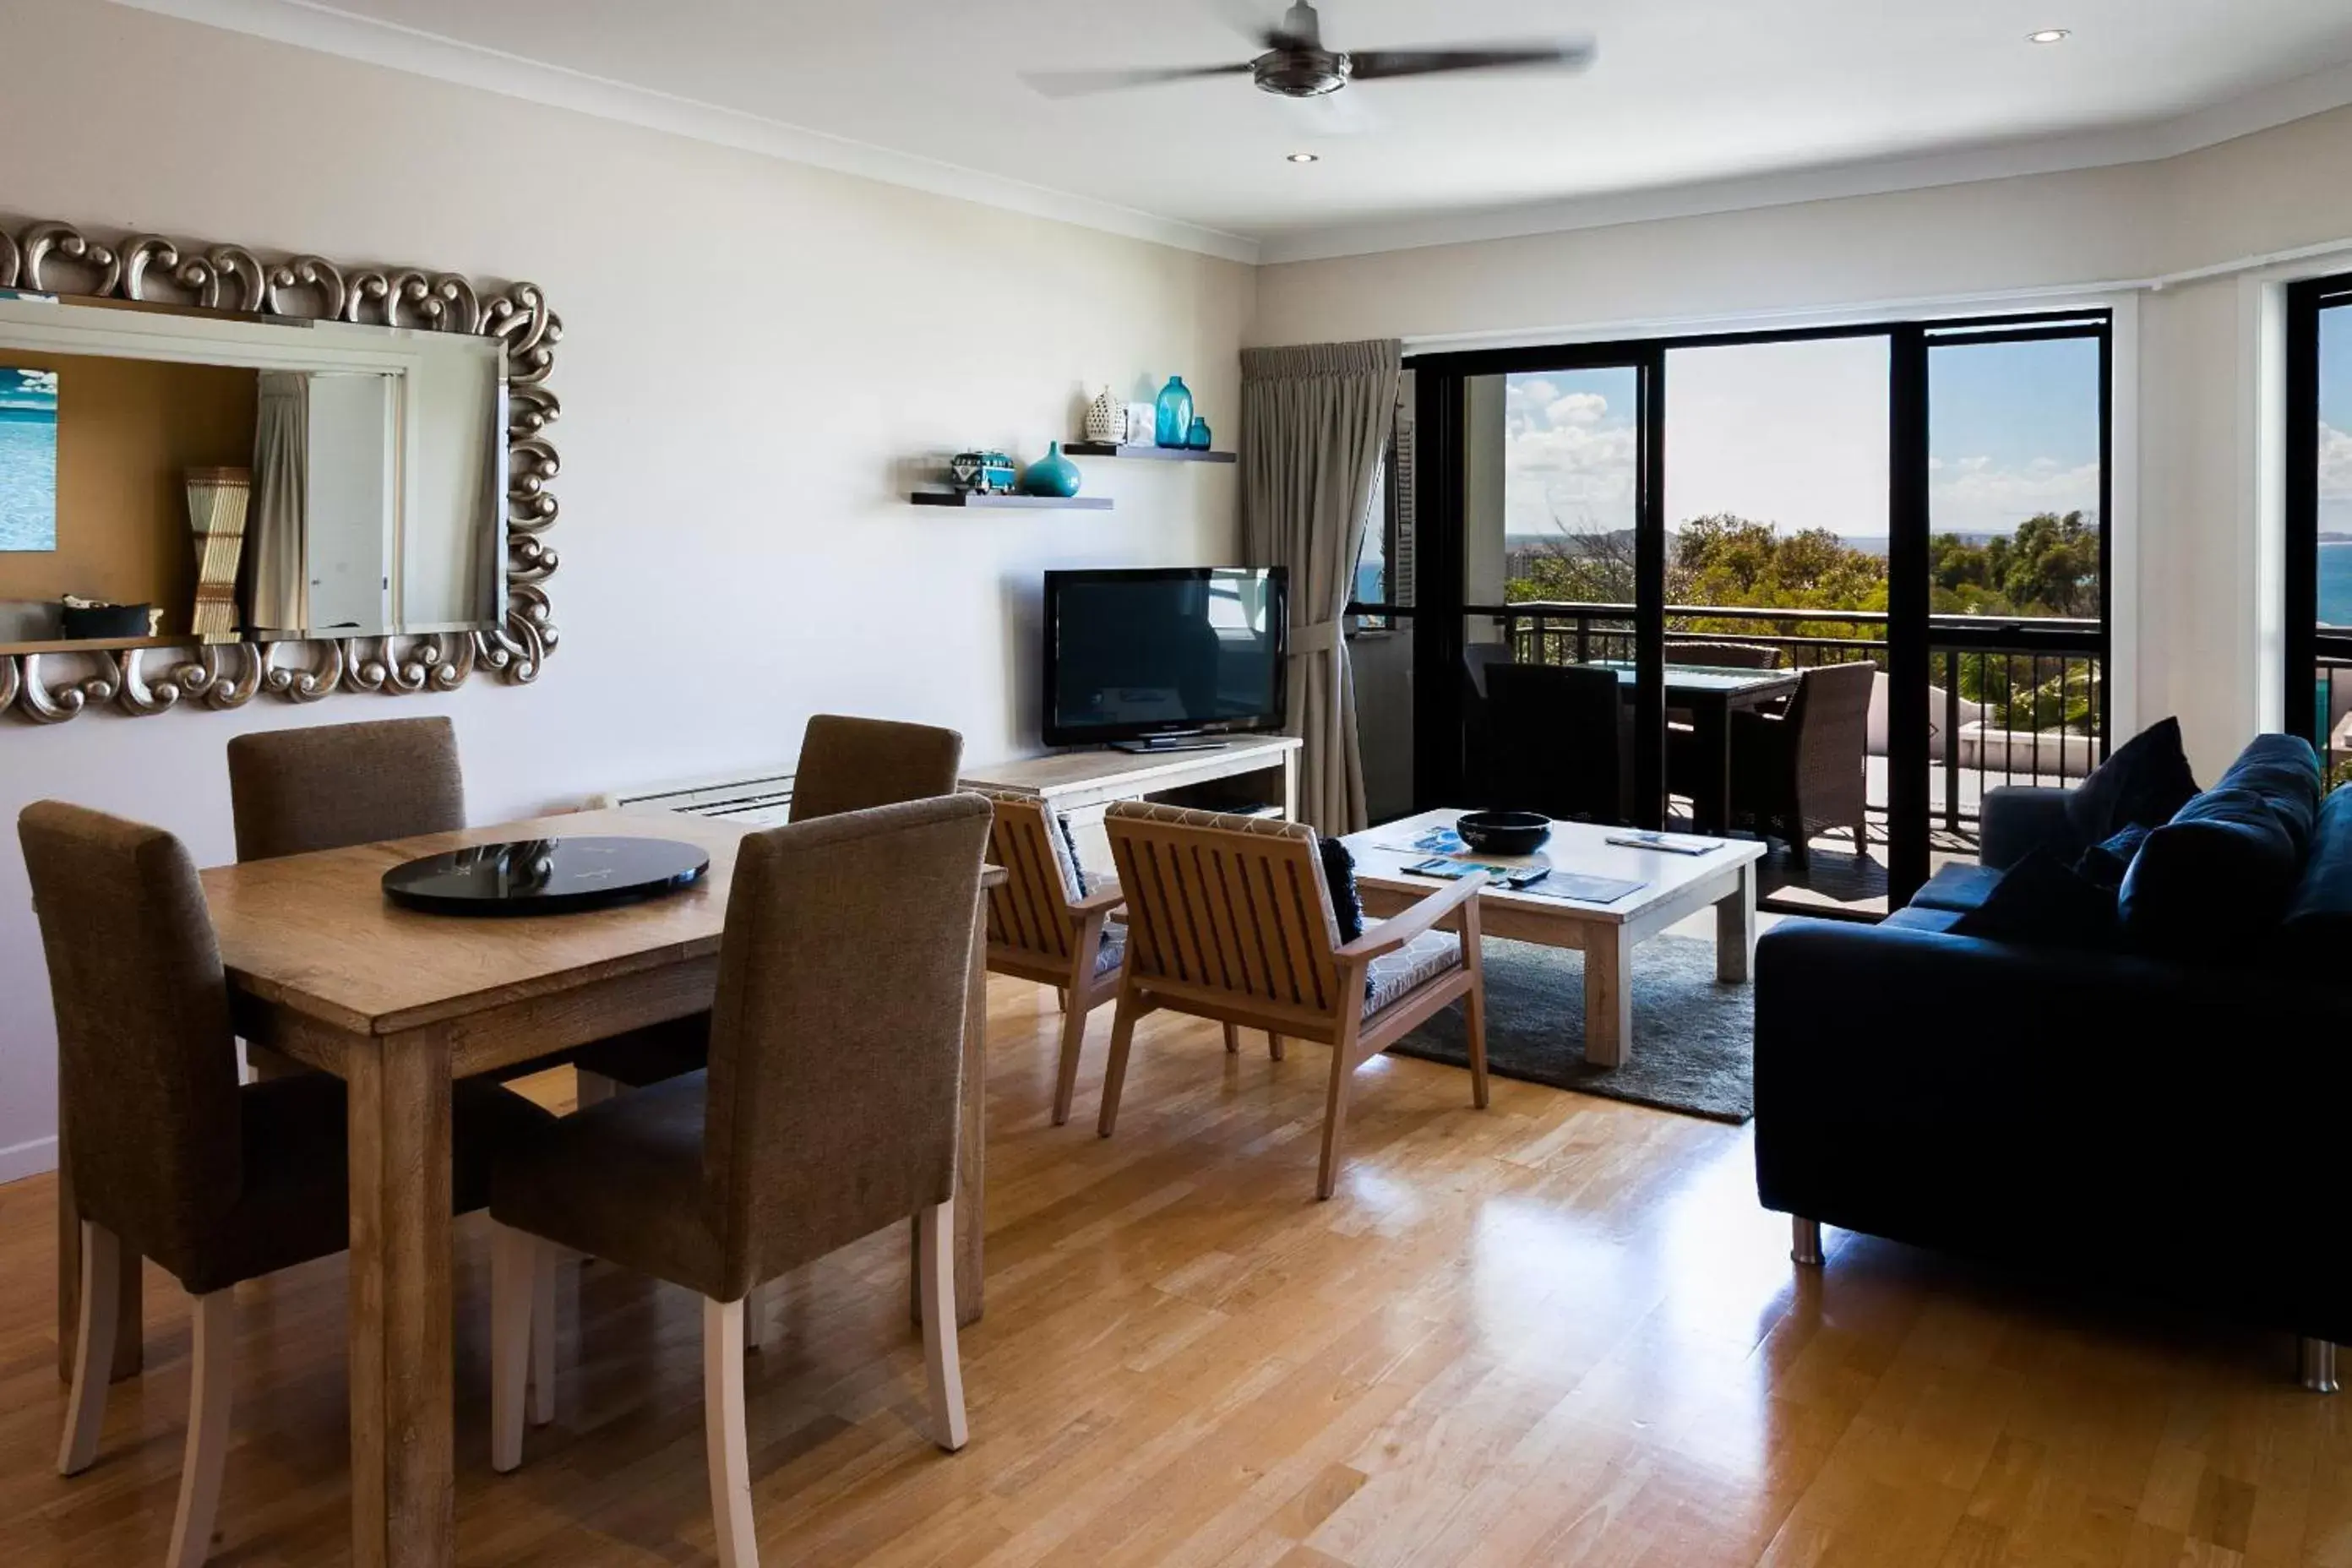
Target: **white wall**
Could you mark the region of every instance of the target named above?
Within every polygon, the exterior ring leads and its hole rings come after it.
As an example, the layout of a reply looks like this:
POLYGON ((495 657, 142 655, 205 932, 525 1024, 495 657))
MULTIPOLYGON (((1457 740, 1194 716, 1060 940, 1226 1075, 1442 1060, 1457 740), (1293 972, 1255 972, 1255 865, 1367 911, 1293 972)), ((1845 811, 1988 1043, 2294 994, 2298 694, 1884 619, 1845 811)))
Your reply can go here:
MULTIPOLYGON (((614 786, 791 761, 804 717, 818 709, 881 713, 958 726, 976 761, 1034 747, 1035 584, 1047 564, 1230 562, 1236 558, 1232 471, 1160 464, 1084 464, 1088 490, 1117 496, 1116 512, 971 516, 904 504, 921 456, 983 443, 1031 456, 1074 428, 1085 388, 1139 386, 1181 372, 1220 429, 1237 420, 1238 344, 1253 296, 1248 268, 557 111, 105 5, 0 0, 0 94, 19 133, 0 139, 0 211, 14 226, 37 216, 541 283, 566 326, 551 385, 562 401, 554 604, 563 642, 537 687, 514 690, 480 679, 449 698, 339 697, 300 710, 266 699, 238 715, 87 716, 51 730, 0 720, 0 817, 53 795, 168 826, 207 864, 233 855, 222 747, 238 730, 446 710, 457 721, 475 817, 506 817, 614 786)), ((46 1165, 53 1121, 53 1032, 19 856, 0 851, 0 1180, 46 1165)))
MULTIPOLYGON (((1937 300, 2130 280, 2352 237, 2352 109, 2314 118, 2165 162, 1265 268, 1249 341, 1259 343, 1478 333, 1585 335, 1597 328, 1766 320, 1937 300)), ((2271 671, 2261 654, 2253 466, 2242 458, 2259 384, 2246 346, 2253 321, 2236 277, 2167 288, 2138 298, 2137 376, 2125 391, 2139 409, 2137 539, 2116 595, 2136 595, 2138 657, 2131 675, 2141 718, 2179 713, 2199 769, 2217 773, 2256 725, 2271 671)))

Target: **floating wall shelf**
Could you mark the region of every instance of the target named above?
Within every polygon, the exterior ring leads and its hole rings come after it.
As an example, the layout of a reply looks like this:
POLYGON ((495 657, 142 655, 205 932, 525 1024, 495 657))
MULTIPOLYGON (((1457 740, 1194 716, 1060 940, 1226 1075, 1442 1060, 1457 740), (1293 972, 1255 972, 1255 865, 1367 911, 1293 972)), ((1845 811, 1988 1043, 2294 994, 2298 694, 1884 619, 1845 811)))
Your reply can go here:
POLYGON ((1057 497, 968 491, 918 491, 911 494, 911 503, 921 506, 973 509, 1110 510, 1114 504, 1110 499, 1096 497, 1057 497))
POLYGON ((1089 442, 1065 442, 1062 448, 1066 456, 1234 464, 1239 457, 1236 452, 1176 447, 1164 447, 1150 444, 1121 444, 1089 442))

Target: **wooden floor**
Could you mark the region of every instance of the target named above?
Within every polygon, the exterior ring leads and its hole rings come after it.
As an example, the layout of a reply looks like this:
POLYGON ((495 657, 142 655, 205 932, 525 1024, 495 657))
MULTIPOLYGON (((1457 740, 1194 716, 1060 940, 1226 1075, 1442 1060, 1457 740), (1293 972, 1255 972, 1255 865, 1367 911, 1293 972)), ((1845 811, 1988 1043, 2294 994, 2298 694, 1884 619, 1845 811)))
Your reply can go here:
MULTIPOLYGON (((1489 1111, 1472 1112, 1462 1073, 1413 1060, 1375 1061, 1355 1091, 1355 1154, 1335 1202, 1311 1201, 1326 1057, 1316 1048, 1226 1058, 1213 1028, 1159 1020, 1140 1033, 1119 1137, 1049 1127, 1052 1001, 1036 987, 1000 981, 993 994, 989 1312, 963 1340, 972 1446, 948 1458, 921 1437, 921 1353, 905 1321, 904 1238, 892 1233, 843 1252, 793 1286, 786 1346, 751 1369, 753 1488, 770 1568, 847 1563, 1385 1568, 1389 1564, 2352 1564, 2352 1399, 2310 1396, 2293 1383, 2291 1342, 2089 1301, 1835 1232, 1825 1278, 1791 1270, 1784 1222, 1756 1208, 1748 1135, 1712 1124, 1499 1079, 1489 1111)), ((523 1469, 502 1479, 487 1463, 487 1250, 478 1217, 460 1225, 458 1545, 466 1563, 667 1565, 712 1562, 700 1433, 698 1317, 689 1298, 603 1266, 568 1269, 561 1292, 560 1424, 530 1436, 523 1469)), ((0 1565, 152 1565, 165 1548, 188 1382, 189 1320, 178 1289, 150 1271, 146 1375, 115 1389, 97 1468, 70 1482, 52 1469, 62 1403, 52 1336, 50 1182, 0 1187, 0 1565)), ((215 1562, 236 1565, 336 1563, 348 1550, 342 1266, 338 1258, 239 1289, 235 1422, 215 1562)), ((1090 1122, 1108 1018, 1097 1019, 1080 1101, 1090 1122)), ((2184 1237, 2183 1268, 2211 1261, 2184 1237)))

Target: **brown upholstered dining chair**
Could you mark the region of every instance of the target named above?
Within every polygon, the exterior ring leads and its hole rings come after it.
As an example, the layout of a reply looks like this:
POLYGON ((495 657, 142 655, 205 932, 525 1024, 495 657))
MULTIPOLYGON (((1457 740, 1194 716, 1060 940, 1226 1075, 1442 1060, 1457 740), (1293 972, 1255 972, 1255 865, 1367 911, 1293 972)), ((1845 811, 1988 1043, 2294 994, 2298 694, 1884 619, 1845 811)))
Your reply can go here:
MULTIPOLYGON (((856 810, 953 794, 956 788, 963 741, 958 731, 892 721, 819 714, 807 721, 787 820, 795 823, 856 810)), ((651 1026, 582 1049, 572 1058, 583 1075, 582 1104, 594 1103, 608 1096, 614 1087, 637 1089, 700 1068, 709 1061, 709 1018, 705 1016, 651 1026)))
POLYGON ((1343 943, 1313 829, 1307 825, 1124 801, 1111 806, 1105 822, 1128 900, 1129 933, 1097 1129, 1102 1137, 1114 1133, 1136 1023, 1160 1008, 1222 1021, 1228 1052, 1235 1049, 1235 1025, 1328 1046, 1333 1049, 1316 1195, 1328 1199, 1334 1191, 1350 1089, 1356 1068, 1457 999, 1465 1004, 1474 1107, 1488 1102, 1477 893, 1482 874, 1454 882, 1391 919, 1368 923, 1360 938, 1343 943), (1459 931, 1435 929, 1451 917, 1459 931))
MULTIPOLYGON (((454 727, 446 717, 421 717, 247 733, 228 742, 227 760, 237 858, 241 861, 274 858, 396 838, 457 830, 466 826, 464 785, 454 727)), ((247 1058, 257 1078, 283 1077, 310 1070, 269 1047, 247 1044, 247 1058)))
POLYGON ((227 753, 237 858, 251 861, 460 829, 467 826, 463 777, 454 727, 446 717, 421 717, 247 733, 230 740, 227 753))
POLYGON ((1810 838, 1816 830, 1851 829, 1858 855, 1866 850, 1867 719, 1876 667, 1867 659, 1806 669, 1783 714, 1735 711, 1732 715, 1732 816, 1759 833, 1785 838, 1794 865, 1801 870, 1808 865, 1810 838))
POLYGON ((831 816, 747 836, 740 845, 721 943, 709 1067, 588 1109, 499 1163, 493 1180, 493 1468, 507 1472, 520 1465, 533 1300, 544 1298, 555 1243, 685 1287, 703 1298, 705 1421, 715 1528, 723 1568, 756 1568, 742 1382, 747 1297, 760 1285, 887 1226, 918 1219, 919 1294, 935 1441, 952 1451, 967 1440, 957 1344, 952 1246, 964 1011, 989 805, 974 795, 956 795, 831 816))
MULTIPOLYGON (((346 1111, 342 1081, 318 1072, 239 1086, 227 984, 196 871, 178 840, 165 832, 56 802, 28 806, 18 823, 57 1014, 64 1161, 79 1217, 80 1261, 77 1356, 58 1467, 77 1475, 95 1461, 121 1305, 118 1289, 124 1257, 152 1258, 194 1298, 190 1416, 168 1564, 190 1568, 208 1554, 228 1435, 236 1283, 342 1250, 348 1243, 346 1111)), ((496 1149, 539 1135, 554 1119, 520 1097, 488 1083, 461 1083, 455 1089, 453 1199, 459 1212, 485 1202, 496 1149)))
POLYGON ((1118 883, 1089 891, 1061 826, 1037 797, 984 791, 993 811, 989 859, 1007 870, 1007 881, 987 892, 987 966, 990 971, 1055 986, 1063 993, 1064 1020, 1051 1121, 1058 1127, 1068 1121, 1087 1019, 1093 1009, 1117 995, 1126 948, 1127 928, 1112 919, 1125 899, 1118 883))
POLYGON ((794 776, 788 819, 794 823, 842 813, 950 794, 956 789, 963 741, 956 731, 898 721, 820 713, 807 721, 794 776))

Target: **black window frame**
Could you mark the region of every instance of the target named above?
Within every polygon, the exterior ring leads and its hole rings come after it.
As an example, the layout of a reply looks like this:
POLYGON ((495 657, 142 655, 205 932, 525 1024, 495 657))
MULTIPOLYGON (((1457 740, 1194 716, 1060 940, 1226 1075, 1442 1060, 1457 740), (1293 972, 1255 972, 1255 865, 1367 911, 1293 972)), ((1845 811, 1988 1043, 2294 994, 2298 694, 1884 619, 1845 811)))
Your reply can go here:
MULTIPOLYGON (((2305 734, 2317 710, 2319 661, 2323 658, 2352 659, 2352 631, 2323 632, 2318 625, 2319 431, 2321 417, 2321 327, 2324 311, 2352 309, 2352 272, 2298 280, 2288 285, 2285 308, 2284 547, 2282 580, 2284 626, 2282 710, 2289 733, 2305 734)), ((2326 754, 2328 737, 2323 733, 2307 737, 2326 754)))

